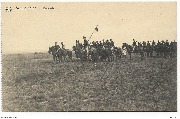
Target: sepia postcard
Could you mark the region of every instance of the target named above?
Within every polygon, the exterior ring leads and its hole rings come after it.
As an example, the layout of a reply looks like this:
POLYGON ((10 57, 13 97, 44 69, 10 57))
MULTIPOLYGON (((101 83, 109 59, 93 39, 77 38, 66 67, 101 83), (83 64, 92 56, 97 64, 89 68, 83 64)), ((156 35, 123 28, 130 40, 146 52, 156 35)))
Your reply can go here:
POLYGON ((1 91, 1 101, 2 112, 177 112, 177 2, 2 2, 1 5, 1 62, 2 66, 1 91))

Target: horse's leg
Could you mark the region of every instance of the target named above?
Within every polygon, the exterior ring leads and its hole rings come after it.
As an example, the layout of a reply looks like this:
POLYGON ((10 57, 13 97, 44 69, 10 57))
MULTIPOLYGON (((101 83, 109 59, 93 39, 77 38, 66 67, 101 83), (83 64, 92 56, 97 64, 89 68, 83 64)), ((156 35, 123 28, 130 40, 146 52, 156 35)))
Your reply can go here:
POLYGON ((60 58, 59 58, 62 64, 63 61, 62 58, 62 55, 60 55, 60 58))
POLYGON ((63 53, 64 63, 66 60, 66 51, 63 51, 63 53))
POLYGON ((59 55, 56 56, 56 61, 59 63, 60 62, 59 55))
POLYGON ((55 57, 56 62, 59 62, 59 58, 57 54, 55 57))

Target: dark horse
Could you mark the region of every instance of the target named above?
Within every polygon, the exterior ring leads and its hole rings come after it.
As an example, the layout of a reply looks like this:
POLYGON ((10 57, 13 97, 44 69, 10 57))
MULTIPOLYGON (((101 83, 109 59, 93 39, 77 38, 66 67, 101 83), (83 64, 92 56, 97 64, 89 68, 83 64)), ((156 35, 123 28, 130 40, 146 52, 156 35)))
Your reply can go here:
POLYGON ((113 51, 113 52, 115 55, 115 59, 116 61, 120 59, 122 55, 122 51, 121 48, 115 47, 113 51))
POLYGON ((59 48, 58 50, 55 46, 51 46, 53 47, 49 47, 49 49, 48 53, 53 55, 53 58, 54 62, 62 62, 62 59, 63 53, 62 49, 59 48))
POLYGON ((75 51, 76 58, 81 60, 82 61, 86 61, 87 59, 87 50, 82 47, 82 48, 78 46, 73 46, 73 51, 75 51))
POLYGON ((109 47, 104 47, 98 51, 99 57, 100 57, 100 61, 113 61, 114 59, 113 50, 109 47))
POLYGON ((66 60, 67 60, 68 57, 72 62, 72 51, 68 49, 62 49, 62 55, 65 61, 66 60))

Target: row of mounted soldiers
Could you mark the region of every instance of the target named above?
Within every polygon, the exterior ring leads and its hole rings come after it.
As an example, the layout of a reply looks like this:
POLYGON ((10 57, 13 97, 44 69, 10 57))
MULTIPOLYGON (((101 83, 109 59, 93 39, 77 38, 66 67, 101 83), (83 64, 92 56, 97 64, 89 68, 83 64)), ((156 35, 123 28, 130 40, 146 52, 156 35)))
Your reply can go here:
POLYGON ((136 46, 141 46, 139 47, 146 46, 152 46, 153 47, 157 45, 158 46, 165 46, 170 47, 168 46, 173 46, 173 42, 174 44, 175 42, 176 41, 172 42, 171 40, 170 44, 168 40, 166 40, 166 43, 163 39, 160 43, 159 39, 156 45, 156 43, 153 39, 152 43, 151 41, 147 41, 147 44, 144 40, 141 44, 141 42, 138 42, 133 39, 133 44, 131 45, 136 46))
MULTIPOLYGON (((101 61, 106 60, 110 61, 114 60, 113 53, 114 55, 115 49, 118 47, 115 47, 114 42, 112 39, 99 41, 94 41, 90 42, 86 39, 87 38, 83 36, 84 43, 80 43, 79 40, 76 40, 76 44, 77 45, 73 46, 73 51, 75 51, 76 57, 77 58, 79 58, 83 60, 90 60, 95 62, 96 61, 101 61)), ((119 55, 118 57, 120 56, 120 52, 119 51, 119 55)))
POLYGON ((112 39, 108 40, 105 41, 104 39, 101 41, 93 41, 89 43, 88 44, 88 40, 86 40, 86 37, 82 37, 84 38, 84 43, 80 43, 79 40, 76 40, 76 47, 80 47, 82 50, 82 48, 86 49, 88 47, 93 47, 97 49, 102 48, 110 48, 114 47, 114 41, 113 43, 112 39))
MULTIPOLYGON (((148 42, 143 41, 142 43, 134 40, 134 38, 131 46, 126 43, 123 43, 122 47, 118 47, 114 45, 114 41, 112 39, 99 41, 93 41, 89 43, 89 42, 83 35, 84 43, 80 43, 79 40, 76 40, 76 46, 73 46, 74 51, 76 51, 76 54, 81 54, 78 52, 81 51, 81 50, 85 52, 85 56, 87 55, 87 60, 88 59, 90 54, 92 60, 92 56, 95 55, 96 59, 94 60, 103 60, 103 59, 107 60, 111 60, 118 59, 122 57, 126 57, 126 55, 129 55, 131 59, 131 54, 133 53, 140 54, 142 60, 144 56, 149 57, 165 57, 163 58, 171 57, 175 57, 177 54, 177 42, 173 41, 169 42, 167 39, 166 41, 162 40, 160 43, 159 39, 157 43, 153 40, 154 41, 146 41, 148 42)), ((78 55, 77 56, 78 59, 78 55)))
POLYGON ((59 58, 61 61, 63 56, 64 58, 64 59, 68 57, 72 60, 72 52, 74 51, 77 59, 78 58, 81 59, 83 61, 91 60, 92 61, 111 61, 120 59, 121 57, 125 57, 128 55, 129 55, 131 59, 131 54, 133 53, 141 56, 141 60, 142 59, 146 56, 147 57, 165 57, 163 58, 171 57, 175 57, 177 54, 177 42, 174 41, 168 42, 168 40, 159 42, 158 40, 157 44, 154 40, 152 41, 146 41, 148 42, 143 41, 142 43, 140 42, 138 42, 133 39, 132 45, 128 45, 127 43, 123 43, 122 47, 119 47, 115 46, 114 41, 111 39, 107 40, 95 41, 89 42, 83 35, 83 38, 84 42, 82 43, 81 44, 79 40, 76 40, 76 44, 77 45, 73 46, 73 51, 66 49, 65 50, 65 46, 62 41, 61 43, 61 47, 55 43, 55 46, 49 47, 49 54, 51 51, 53 55, 53 59, 59 58))
POLYGON ((165 40, 160 41, 158 40, 157 44, 154 40, 152 41, 146 41, 148 42, 143 41, 142 43, 140 42, 138 42, 133 39, 133 45, 132 43, 133 48, 133 52, 135 52, 140 48, 142 48, 143 52, 146 53, 147 57, 163 57, 167 58, 168 57, 172 57, 176 56, 177 52, 177 42, 173 41, 169 42, 168 40, 164 41, 165 40))

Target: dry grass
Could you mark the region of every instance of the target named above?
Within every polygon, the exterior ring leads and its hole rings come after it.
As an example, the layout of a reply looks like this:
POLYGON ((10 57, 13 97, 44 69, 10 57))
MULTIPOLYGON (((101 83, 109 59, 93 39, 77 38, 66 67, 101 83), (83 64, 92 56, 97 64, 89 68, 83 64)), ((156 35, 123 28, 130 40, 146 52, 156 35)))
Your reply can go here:
POLYGON ((72 62, 66 62, 58 64, 53 64, 51 56, 47 54, 16 54, 12 55, 4 55, 2 60, 3 64, 2 76, 3 100, 3 111, 18 112, 24 112, 31 111, 29 112, 44 111, 90 111, 177 111, 177 58, 169 59, 152 58, 141 61, 137 58, 130 61, 129 59, 121 59, 120 61, 107 63, 98 63, 95 67, 93 63, 87 62, 85 63, 85 67, 83 68, 80 62, 76 61, 72 62))

